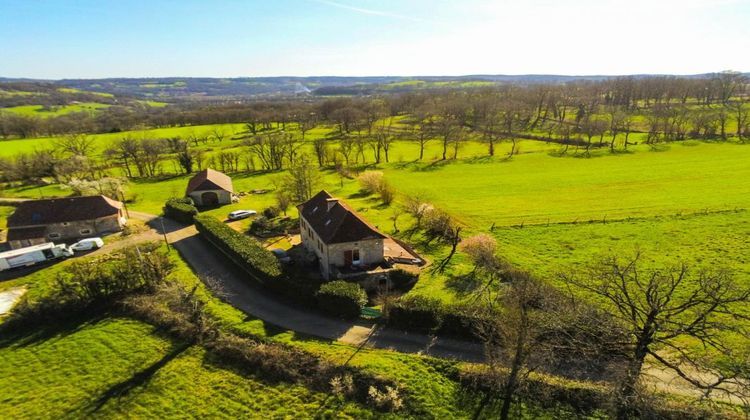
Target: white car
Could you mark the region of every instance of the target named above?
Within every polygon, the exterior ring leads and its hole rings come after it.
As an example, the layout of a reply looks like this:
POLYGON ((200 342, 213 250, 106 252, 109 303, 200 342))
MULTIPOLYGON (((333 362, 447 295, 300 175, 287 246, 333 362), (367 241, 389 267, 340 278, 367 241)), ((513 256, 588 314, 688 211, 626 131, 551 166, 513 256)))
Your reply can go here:
POLYGON ((75 243, 68 248, 71 250, 77 252, 83 251, 87 251, 101 248, 104 244, 103 239, 96 237, 90 238, 83 239, 75 243))
POLYGON ((246 218, 257 214, 257 211, 253 210, 236 210, 229 213, 228 218, 230 220, 238 220, 246 218))

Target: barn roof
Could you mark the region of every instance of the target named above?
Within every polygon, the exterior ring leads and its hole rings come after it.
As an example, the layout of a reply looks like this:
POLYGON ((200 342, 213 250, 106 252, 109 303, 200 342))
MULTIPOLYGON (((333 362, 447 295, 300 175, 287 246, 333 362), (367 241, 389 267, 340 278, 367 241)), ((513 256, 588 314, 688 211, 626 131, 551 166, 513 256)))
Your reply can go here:
POLYGON ((323 190, 306 202, 299 205, 298 209, 301 217, 305 219, 323 242, 327 244, 354 242, 372 239, 382 239, 386 237, 346 204, 334 198, 327 192, 323 190))
POLYGON ((26 201, 19 203, 15 211, 8 219, 8 228, 42 225, 95 219, 108 216, 117 215, 122 207, 122 203, 99 194, 98 196, 88 196, 33 200, 26 201))
POLYGON ((194 177, 193 176, 190 180, 187 187, 186 194, 187 195, 194 191, 217 190, 224 190, 233 193, 233 187, 231 178, 225 174, 209 168, 197 173, 194 177))

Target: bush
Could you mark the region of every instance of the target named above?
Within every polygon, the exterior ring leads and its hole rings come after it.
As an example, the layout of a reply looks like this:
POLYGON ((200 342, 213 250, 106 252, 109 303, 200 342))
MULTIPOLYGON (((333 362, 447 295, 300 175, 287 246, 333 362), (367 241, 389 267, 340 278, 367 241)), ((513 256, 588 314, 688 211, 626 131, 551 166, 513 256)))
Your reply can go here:
POLYGON ((364 290, 357 284, 339 280, 323 284, 316 294, 318 306, 321 310, 331 315, 349 319, 354 319, 359 317, 361 311, 367 301, 367 296, 364 290))
POLYGON ((388 324, 396 328, 411 331, 423 333, 430 333, 435 331, 440 326, 443 316, 443 309, 441 303, 438 299, 421 296, 413 296, 400 300, 390 309, 389 314, 388 324))
POLYGON ((408 271, 401 268, 397 268, 389 272, 389 278, 394 288, 399 289, 404 288, 412 284, 416 283, 419 277, 419 274, 408 271))
POLYGON ((264 215, 255 218, 252 222, 250 228, 250 232, 255 233, 259 233, 259 234, 268 232, 272 230, 273 225, 268 218, 264 215))
POLYGON ((395 197, 395 191, 387 182, 383 181, 378 192, 382 203, 386 205, 390 205, 393 201, 395 197))
POLYGON ((452 305, 443 309, 443 316, 441 324, 438 330, 438 334, 471 340, 475 340, 479 339, 476 333, 475 327, 476 319, 469 307, 458 305, 452 305))
POLYGON ((268 219, 273 219, 279 216, 280 212, 281 211, 277 208, 272 206, 263 210, 262 214, 268 219))
POLYGON ((358 177, 358 181, 360 185, 360 189, 364 192, 368 194, 373 194, 379 192, 383 183, 384 183, 383 172, 377 171, 365 171, 358 177))
POLYGON ((189 198, 184 198, 180 199, 176 198, 170 198, 165 204, 163 208, 163 212, 166 217, 184 224, 192 224, 195 216, 198 214, 197 208, 193 205, 193 201, 189 198))

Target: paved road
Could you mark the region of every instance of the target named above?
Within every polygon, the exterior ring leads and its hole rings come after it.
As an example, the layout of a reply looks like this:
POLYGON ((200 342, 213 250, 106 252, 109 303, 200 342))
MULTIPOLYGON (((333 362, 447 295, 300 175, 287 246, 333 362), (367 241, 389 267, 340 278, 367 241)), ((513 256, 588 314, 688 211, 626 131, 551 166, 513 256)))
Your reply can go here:
MULTIPOLYGON (((453 358, 466 361, 482 361, 483 352, 480 344, 404 332, 360 323, 349 322, 332 318, 310 311, 299 308, 282 300, 251 281, 247 274, 205 242, 198 234, 194 226, 186 227, 164 218, 164 225, 169 242, 176 248, 198 276, 202 278, 212 277, 220 286, 226 301, 247 314, 278 327, 307 335, 357 346, 362 345, 375 348, 392 349, 400 352, 425 354, 438 357, 453 358)), ((159 231, 162 223, 155 220, 156 216, 144 213, 130 211, 131 217, 147 221, 159 231)))

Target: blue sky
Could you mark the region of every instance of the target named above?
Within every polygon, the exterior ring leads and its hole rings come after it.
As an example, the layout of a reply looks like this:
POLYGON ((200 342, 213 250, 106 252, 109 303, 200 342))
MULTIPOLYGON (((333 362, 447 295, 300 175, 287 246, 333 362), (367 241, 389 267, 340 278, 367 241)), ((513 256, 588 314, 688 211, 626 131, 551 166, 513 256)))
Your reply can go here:
POLYGON ((614 74, 659 73, 686 74, 732 69, 750 72, 750 0, 527 0, 463 1, 419 0, 385 1, 363 0, 284 0, 270 1, 214 0, 97 0, 0 0, 0 77, 69 78, 189 76, 223 77, 297 75, 450 75, 473 74, 614 74))

